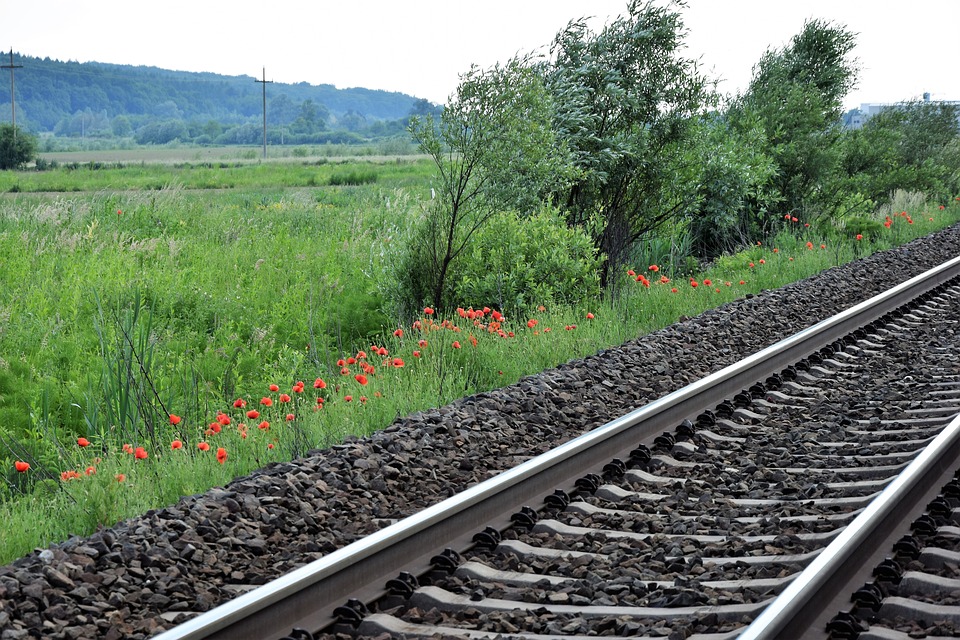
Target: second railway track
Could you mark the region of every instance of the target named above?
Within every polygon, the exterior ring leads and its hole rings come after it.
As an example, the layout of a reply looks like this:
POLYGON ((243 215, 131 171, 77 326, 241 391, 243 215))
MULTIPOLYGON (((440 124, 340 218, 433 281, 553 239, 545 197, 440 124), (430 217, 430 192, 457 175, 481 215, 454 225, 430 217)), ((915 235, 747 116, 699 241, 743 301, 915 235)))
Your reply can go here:
MULTIPOLYGON (((902 579, 870 581, 874 568, 888 556, 886 567, 919 562, 924 542, 902 538, 947 479, 923 477, 902 490, 868 549, 860 539, 835 562, 845 581, 812 581, 812 605, 782 604, 792 585, 808 581, 802 571, 835 554, 838 542, 872 511, 871 503, 916 459, 934 457, 931 465, 949 477, 957 463, 955 438, 939 453, 929 453, 936 439, 960 410, 960 287, 960 258, 911 281, 537 458, 168 632, 162 638, 239 637, 308 637, 325 633, 462 636, 634 636, 717 639, 739 637, 826 637, 828 623, 837 637, 853 637, 860 632, 895 635, 899 627, 937 624, 920 618, 923 607, 891 599, 885 623, 882 601, 902 579), (772 604, 803 621, 775 622, 771 632, 746 628, 772 604), (834 621, 856 592, 855 611, 834 621)), ((949 539, 953 504, 945 497, 920 526, 924 536, 949 539)), ((907 585, 938 583, 912 573, 907 585)), ((938 608, 929 615, 949 617, 951 612, 938 608)))

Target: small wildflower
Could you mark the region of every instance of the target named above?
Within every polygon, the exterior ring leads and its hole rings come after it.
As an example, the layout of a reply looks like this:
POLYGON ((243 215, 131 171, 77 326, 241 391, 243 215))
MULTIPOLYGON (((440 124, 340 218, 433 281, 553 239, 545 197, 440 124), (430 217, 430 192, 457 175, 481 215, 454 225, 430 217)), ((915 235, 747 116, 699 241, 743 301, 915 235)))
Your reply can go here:
POLYGON ((78 446, 82 447, 86 447, 90 445, 90 441, 88 440, 84 437, 78 437, 77 442, 78 446))

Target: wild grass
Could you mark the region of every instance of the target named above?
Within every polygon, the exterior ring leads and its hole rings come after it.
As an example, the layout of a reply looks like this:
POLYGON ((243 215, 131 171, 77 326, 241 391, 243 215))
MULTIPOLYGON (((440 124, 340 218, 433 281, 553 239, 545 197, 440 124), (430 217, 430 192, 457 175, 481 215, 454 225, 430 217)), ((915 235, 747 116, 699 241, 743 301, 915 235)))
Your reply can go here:
POLYGON ((785 227, 778 236, 682 277, 667 265, 638 264, 622 274, 617 302, 594 302, 575 307, 532 309, 521 317, 495 318, 492 311, 466 309, 443 318, 424 312, 416 318, 389 318, 380 307, 378 290, 395 230, 430 197, 423 164, 402 163, 272 167, 268 165, 178 172, 162 166, 13 175, 25 188, 0 200, 0 274, 5 290, 0 310, 0 563, 38 547, 101 527, 225 483, 273 461, 289 460, 352 435, 368 434, 410 413, 514 382, 521 377, 628 340, 727 301, 781 285, 957 222, 960 206, 940 210, 915 202, 909 218, 890 212, 891 226, 871 237, 817 237, 813 231, 785 227), (220 179, 233 174, 236 186, 217 191, 191 190, 206 170, 220 179), (74 195, 30 194, 58 181, 91 190, 74 195), (135 176, 167 185, 158 189, 119 189, 135 176), (29 471, 17 472, 15 461, 30 463, 29 471), (344 186, 329 186, 338 174, 344 186))

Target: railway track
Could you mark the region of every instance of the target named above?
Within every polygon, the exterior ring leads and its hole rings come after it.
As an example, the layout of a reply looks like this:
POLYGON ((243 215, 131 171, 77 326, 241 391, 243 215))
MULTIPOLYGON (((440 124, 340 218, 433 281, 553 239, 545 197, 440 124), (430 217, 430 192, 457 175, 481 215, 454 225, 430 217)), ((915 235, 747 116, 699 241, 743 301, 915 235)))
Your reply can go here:
POLYGON ((960 501, 960 484, 954 478, 960 445, 960 285, 960 257, 610 423, 158 636, 163 640, 186 638, 309 638, 327 634, 485 637, 504 636, 586 637, 594 635, 698 639, 820 637, 904 638, 920 629, 960 627, 960 610, 941 603, 960 588, 960 529, 952 527, 960 501))

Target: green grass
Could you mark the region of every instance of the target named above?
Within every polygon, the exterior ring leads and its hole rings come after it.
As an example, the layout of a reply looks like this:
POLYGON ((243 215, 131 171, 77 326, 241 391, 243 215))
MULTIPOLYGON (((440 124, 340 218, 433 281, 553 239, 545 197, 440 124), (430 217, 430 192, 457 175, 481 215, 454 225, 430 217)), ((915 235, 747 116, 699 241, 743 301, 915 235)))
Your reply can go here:
POLYGON ((514 382, 521 377, 622 342, 730 300, 778 286, 957 222, 960 208, 913 211, 914 225, 897 216, 890 228, 869 238, 829 241, 788 228, 767 243, 721 259, 691 279, 635 264, 651 285, 621 273, 623 294, 616 302, 539 310, 503 320, 499 335, 489 313, 471 319, 468 312, 442 319, 423 314, 416 326, 382 314, 378 290, 393 237, 429 194, 428 167, 420 162, 361 163, 176 169, 149 165, 106 170, 60 170, 47 173, 0 174, 0 179, 24 188, 0 198, 0 274, 5 290, 0 310, 0 563, 74 534, 81 535, 229 481, 273 461, 286 460, 353 434, 369 434, 400 416, 514 382), (233 185, 216 191, 196 186, 207 179, 233 185), (66 187, 63 195, 38 193, 55 183, 66 187), (139 180, 168 187, 128 189, 139 180), (30 462, 28 473, 14 471, 16 460, 30 462), (143 446, 146 460, 123 451, 143 446), (219 411, 230 420, 217 423, 219 411))

